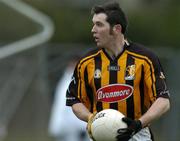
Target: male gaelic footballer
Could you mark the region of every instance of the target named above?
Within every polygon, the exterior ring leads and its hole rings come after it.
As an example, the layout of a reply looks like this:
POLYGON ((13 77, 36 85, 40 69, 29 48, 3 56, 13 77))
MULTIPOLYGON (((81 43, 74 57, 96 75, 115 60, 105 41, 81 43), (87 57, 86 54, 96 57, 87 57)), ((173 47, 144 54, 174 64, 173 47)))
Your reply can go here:
POLYGON ((125 36, 127 29, 127 18, 117 2, 113 2, 93 7, 92 12, 93 16, 92 21, 93 22, 92 33, 96 43, 97 48, 85 55, 77 64, 73 76, 73 80, 70 84, 67 93, 67 98, 66 103, 68 106, 72 106, 73 111, 77 117, 81 120, 88 122, 88 131, 91 137, 91 125, 94 114, 105 109, 114 109, 119 111, 125 115, 124 122, 127 123, 128 127, 124 129, 119 129, 117 132, 117 141, 153 141, 153 137, 149 127, 150 124, 169 110, 170 106, 169 96, 169 92, 166 84, 165 77, 162 67, 158 58, 154 53, 142 45, 129 41, 125 36))

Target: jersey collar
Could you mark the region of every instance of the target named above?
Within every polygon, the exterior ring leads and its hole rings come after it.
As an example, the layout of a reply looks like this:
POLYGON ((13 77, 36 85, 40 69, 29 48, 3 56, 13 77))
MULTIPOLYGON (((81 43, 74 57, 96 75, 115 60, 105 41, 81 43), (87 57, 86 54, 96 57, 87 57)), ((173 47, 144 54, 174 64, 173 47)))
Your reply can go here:
POLYGON ((117 56, 113 58, 111 57, 105 49, 106 48, 102 48, 103 51, 106 56, 109 60, 114 61, 118 60, 122 54, 123 54, 126 49, 130 44, 126 42, 124 43, 126 44, 124 44, 122 52, 117 56))

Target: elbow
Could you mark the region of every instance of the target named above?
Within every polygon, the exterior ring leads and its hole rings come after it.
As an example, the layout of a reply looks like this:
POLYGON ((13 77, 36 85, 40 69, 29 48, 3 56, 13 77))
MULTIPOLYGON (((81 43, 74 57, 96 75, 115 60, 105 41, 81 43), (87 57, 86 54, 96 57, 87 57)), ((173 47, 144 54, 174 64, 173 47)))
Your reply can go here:
POLYGON ((165 113, 170 110, 170 100, 167 98, 163 98, 161 97, 156 100, 158 100, 160 105, 162 106, 160 106, 163 114, 164 113, 165 113))
POLYGON ((166 112, 170 110, 170 100, 168 99, 164 100, 166 101, 165 104, 164 112, 165 111, 166 112))
POLYGON ((170 110, 170 106, 171 108, 170 104, 170 100, 168 98, 167 107, 167 111, 170 110))
POLYGON ((78 109, 79 109, 77 105, 78 104, 74 104, 73 106, 72 104, 72 110, 73 112, 77 117, 78 111, 79 113, 78 109))

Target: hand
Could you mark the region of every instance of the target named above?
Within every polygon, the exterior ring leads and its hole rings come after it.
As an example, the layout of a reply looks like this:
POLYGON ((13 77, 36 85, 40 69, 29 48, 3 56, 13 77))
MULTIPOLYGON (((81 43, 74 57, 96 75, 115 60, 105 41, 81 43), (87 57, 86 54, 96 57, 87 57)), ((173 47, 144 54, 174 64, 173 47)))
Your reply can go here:
POLYGON ((90 138, 94 141, 94 139, 92 135, 91 129, 91 125, 94 117, 95 117, 96 113, 92 114, 88 117, 88 119, 87 130, 90 138))
POLYGON ((142 129, 142 124, 140 120, 133 120, 129 118, 125 117, 121 119, 126 123, 127 123, 128 127, 126 128, 118 129, 118 134, 116 138, 117 138, 117 141, 127 141, 134 135, 139 131, 142 129))

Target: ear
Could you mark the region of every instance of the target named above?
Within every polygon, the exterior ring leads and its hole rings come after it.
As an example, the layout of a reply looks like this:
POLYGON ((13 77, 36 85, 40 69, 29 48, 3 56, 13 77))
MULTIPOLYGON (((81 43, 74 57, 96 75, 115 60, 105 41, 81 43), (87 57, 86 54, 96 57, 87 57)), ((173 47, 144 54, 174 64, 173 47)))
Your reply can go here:
POLYGON ((120 24, 116 24, 118 25, 114 25, 113 29, 115 33, 119 33, 117 34, 122 33, 122 28, 120 24))

